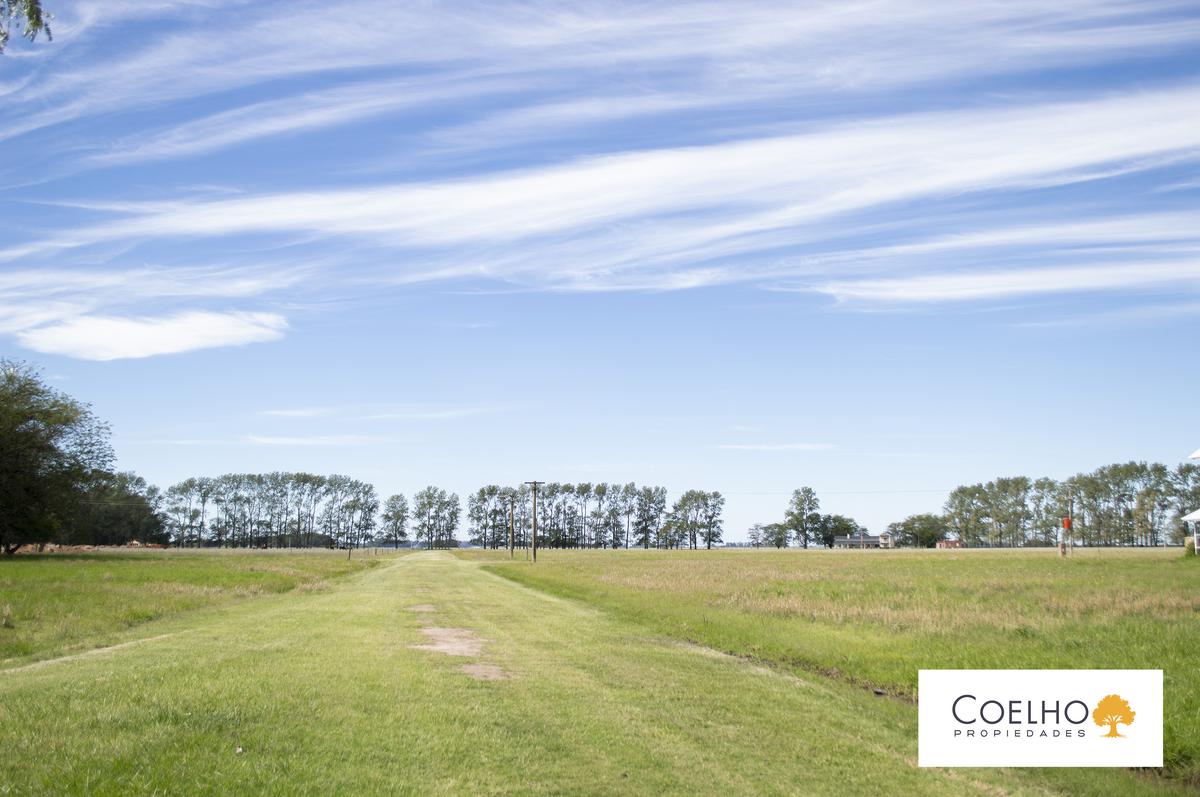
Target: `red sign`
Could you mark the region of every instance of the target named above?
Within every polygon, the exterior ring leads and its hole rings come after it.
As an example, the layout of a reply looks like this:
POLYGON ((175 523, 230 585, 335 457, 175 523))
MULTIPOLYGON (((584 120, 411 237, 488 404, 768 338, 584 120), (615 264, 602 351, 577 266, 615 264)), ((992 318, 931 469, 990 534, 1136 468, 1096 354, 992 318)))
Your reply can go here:
POLYGON ((1072 526, 1072 522, 1071 518, 1062 518, 1062 528, 1069 530, 1072 526))

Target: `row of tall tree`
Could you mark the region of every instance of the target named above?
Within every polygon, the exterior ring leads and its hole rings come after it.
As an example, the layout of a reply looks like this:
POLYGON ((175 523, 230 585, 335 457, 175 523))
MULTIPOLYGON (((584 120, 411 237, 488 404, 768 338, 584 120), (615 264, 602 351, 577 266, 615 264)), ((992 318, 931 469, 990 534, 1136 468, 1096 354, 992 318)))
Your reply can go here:
MULTIPOLYGON (((634 483, 550 483, 540 485, 537 492, 537 510, 539 546, 555 548, 710 548, 721 543, 724 530, 723 520, 724 498, 718 491, 687 490, 668 508, 667 489, 660 486, 639 486, 634 483)), ((514 544, 522 548, 529 543, 533 522, 533 492, 528 484, 515 487, 485 486, 468 497, 467 512, 469 538, 472 544, 495 548, 508 546, 510 528, 514 544)))
MULTIPOLYGON (((633 547, 668 549, 720 546, 724 528, 725 498, 717 491, 687 490, 668 509, 666 487, 600 483, 564 484, 553 481, 538 488, 538 545, 548 547, 594 549, 619 549, 633 547)), ((533 531, 533 492, 528 485, 509 487, 488 484, 467 498, 467 517, 469 537, 473 544, 488 547, 503 547, 509 544, 510 526, 513 544, 524 547, 533 531)))
POLYGON ((1181 517, 1200 506, 1200 466, 1187 462, 1172 468, 1160 463, 1130 462, 1109 465, 1059 481, 1050 478, 1008 477, 956 488, 950 495, 944 507, 944 533, 970 546, 1008 547, 1058 544, 1065 517, 1072 521, 1065 537, 1075 544, 1098 546, 1155 546, 1180 543, 1186 533, 1181 517))
POLYGON ((374 486, 342 475, 321 476, 307 473, 275 472, 266 474, 228 474, 213 478, 202 477, 190 478, 170 487, 165 493, 164 510, 171 542, 181 546, 264 547, 359 546, 366 538, 373 538, 380 506, 374 486))

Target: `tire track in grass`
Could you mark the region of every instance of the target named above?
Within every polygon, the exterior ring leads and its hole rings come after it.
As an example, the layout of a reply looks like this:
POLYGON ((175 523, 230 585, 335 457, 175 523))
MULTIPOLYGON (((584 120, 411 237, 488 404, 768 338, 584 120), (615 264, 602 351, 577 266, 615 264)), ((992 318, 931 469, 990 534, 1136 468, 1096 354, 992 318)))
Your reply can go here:
POLYGON ((54 665, 98 656, 124 649, 177 636, 188 632, 179 631, 167 633, 128 641, 108 646, 96 648, 78 653, 37 661, 24 665, 7 669, 0 669, 0 674, 5 676, 15 673, 40 669, 54 665))

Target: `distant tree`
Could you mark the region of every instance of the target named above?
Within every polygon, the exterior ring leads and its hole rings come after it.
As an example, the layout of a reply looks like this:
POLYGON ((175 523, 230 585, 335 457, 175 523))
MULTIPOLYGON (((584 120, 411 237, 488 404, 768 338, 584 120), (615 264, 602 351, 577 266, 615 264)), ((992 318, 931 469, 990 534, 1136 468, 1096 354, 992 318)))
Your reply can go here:
POLYGON ((1118 695, 1108 695, 1101 700, 1094 710, 1092 715, 1094 723, 1099 726, 1109 726, 1109 731, 1105 737, 1121 737, 1117 730, 1117 724, 1131 725, 1134 721, 1135 715, 1128 702, 1118 695))
POLYGON ((749 544, 756 549, 762 545, 764 536, 764 528, 762 524, 754 524, 749 529, 747 533, 747 537, 749 544))
POLYGON ((625 523, 624 546, 627 550, 630 546, 632 522, 637 510, 638 491, 635 483, 631 482, 621 486, 618 506, 625 523))
POLYGON ((661 526, 666 512, 666 489, 661 487, 647 487, 640 488, 637 494, 635 509, 634 528, 634 540, 637 545, 647 548, 658 540, 661 526))
POLYGON ((166 532, 165 517, 161 511, 162 497, 157 487, 148 484, 145 479, 132 473, 111 473, 100 471, 93 474, 86 487, 78 509, 59 538, 63 543, 85 545, 124 545, 132 541, 163 544, 170 540, 166 532))
POLYGON ((416 539, 419 543, 423 541, 429 548, 440 548, 459 547, 456 535, 461 513, 460 496, 430 485, 414 495, 412 511, 416 539))
POLYGON ((716 544, 721 543, 723 532, 723 521, 722 516, 725 503, 724 497, 717 490, 705 494, 701 510, 701 538, 706 549, 710 549, 716 544))
POLYGON ((1173 510, 1170 517, 1170 526, 1165 536, 1174 544, 1182 542, 1187 534, 1185 525, 1180 518, 1196 508, 1200 508, 1200 465, 1192 463, 1183 463, 1176 467, 1170 474, 1172 501, 1173 510))
POLYGON ((40 0, 5 0, 0 6, 0 55, 5 51, 13 28, 20 26, 22 36, 30 41, 35 41, 39 33, 44 33, 48 40, 52 39, 52 33, 49 24, 53 16, 43 10, 40 0))
POLYGON ((1062 519, 1068 515, 1069 485, 1044 477, 1034 480, 1029 497, 1029 543, 1034 545, 1051 546, 1057 544, 1060 535, 1062 519))
POLYGON ((814 491, 809 487, 802 487, 793 492, 785 513, 784 524, 787 528, 791 537, 803 547, 807 548, 814 535, 815 527, 819 520, 819 513, 820 503, 814 491))
POLYGON ((764 544, 773 546, 777 548, 785 548, 788 544, 790 533, 789 527, 782 523, 767 524, 763 528, 763 540, 764 544))
POLYGON ((977 546, 984 538, 986 527, 986 506, 982 484, 958 487, 950 493, 943 510, 951 533, 966 546, 977 546))
POLYGON ((97 473, 108 470, 113 458, 107 425, 97 420, 88 406, 46 385, 35 369, 21 362, 0 360, 0 539, 0 552, 11 555, 23 543, 45 543, 54 538, 77 511, 89 485, 97 473))
POLYGON ((396 549, 403 543, 408 541, 408 530, 409 508, 407 500, 403 494, 394 494, 385 501, 383 509, 381 529, 383 533, 383 541, 392 543, 396 549))
POLYGON ((926 548, 934 548, 937 542, 946 539, 949 532, 949 525, 944 515, 925 513, 910 516, 901 521, 890 524, 887 529, 892 535, 896 545, 905 547, 926 548))

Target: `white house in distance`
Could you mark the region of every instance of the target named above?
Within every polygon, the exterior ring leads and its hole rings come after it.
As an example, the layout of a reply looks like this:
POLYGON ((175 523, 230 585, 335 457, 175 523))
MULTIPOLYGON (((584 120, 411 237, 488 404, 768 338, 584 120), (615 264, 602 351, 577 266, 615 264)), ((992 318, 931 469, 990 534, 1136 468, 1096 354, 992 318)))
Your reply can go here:
POLYGON ((890 548, 894 547, 892 535, 888 532, 884 532, 877 536, 868 534, 863 531, 849 536, 835 536, 833 548, 845 548, 849 549, 862 548, 890 548))

